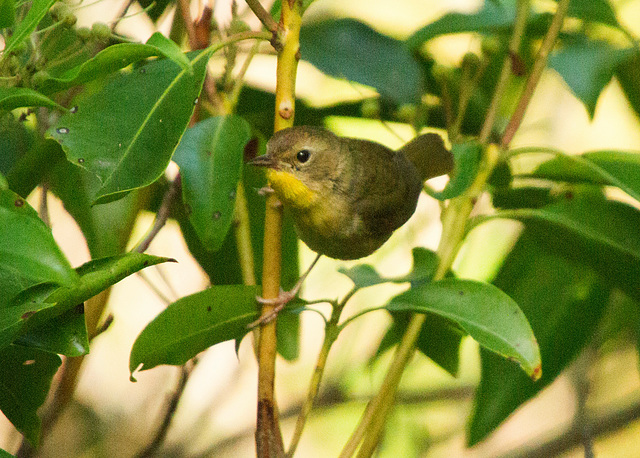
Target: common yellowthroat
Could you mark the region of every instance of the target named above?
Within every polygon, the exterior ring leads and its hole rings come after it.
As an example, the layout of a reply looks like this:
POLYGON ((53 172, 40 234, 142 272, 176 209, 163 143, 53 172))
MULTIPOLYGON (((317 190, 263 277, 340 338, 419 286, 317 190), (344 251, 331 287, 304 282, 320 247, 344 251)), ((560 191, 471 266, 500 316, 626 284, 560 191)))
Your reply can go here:
POLYGON ((267 177, 271 187, 282 204, 291 212, 298 235, 313 251, 332 258, 348 260, 361 258, 374 252, 414 213, 424 180, 452 171, 453 159, 439 135, 432 133, 420 135, 396 151, 372 141, 340 137, 327 130, 317 127, 301 126, 280 130, 268 141, 266 154, 249 161, 254 165, 268 168, 267 177))

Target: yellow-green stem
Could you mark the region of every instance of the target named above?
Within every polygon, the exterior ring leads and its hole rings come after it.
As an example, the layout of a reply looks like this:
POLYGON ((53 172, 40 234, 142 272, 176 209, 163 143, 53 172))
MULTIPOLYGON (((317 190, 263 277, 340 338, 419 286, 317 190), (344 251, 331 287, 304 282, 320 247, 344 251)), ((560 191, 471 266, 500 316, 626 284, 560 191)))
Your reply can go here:
MULTIPOLYGON (((256 446, 258 457, 284 457, 284 448, 279 424, 277 407, 274 394, 276 347, 276 319, 261 327, 258 348, 258 396, 256 446)), ((301 0, 282 2, 282 8, 278 50, 275 117, 274 131, 293 126, 295 97, 295 85, 299 52, 299 37, 302 9, 301 0)), ((272 193, 267 198, 266 207, 263 264, 262 295, 265 299, 273 299, 278 297, 280 292, 281 264, 282 206, 272 193)), ((272 314, 274 305, 265 303, 262 308, 262 315, 272 314)))

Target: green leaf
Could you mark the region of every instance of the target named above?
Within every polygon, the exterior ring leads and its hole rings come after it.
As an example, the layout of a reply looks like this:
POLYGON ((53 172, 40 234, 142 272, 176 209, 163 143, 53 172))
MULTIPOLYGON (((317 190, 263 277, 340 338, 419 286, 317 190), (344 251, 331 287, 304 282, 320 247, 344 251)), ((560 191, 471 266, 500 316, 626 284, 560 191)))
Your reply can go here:
POLYGON ((169 4, 173 4, 172 0, 141 0, 138 2, 146 12, 149 17, 155 22, 158 20, 169 4))
POLYGON ((548 227, 528 225, 526 229, 505 261, 493 283, 517 301, 530 323, 540 346, 542 358, 542 379, 535 384, 510 363, 486 351, 482 351, 482 378, 475 399, 474 410, 469 430, 468 442, 471 446, 481 441, 520 406, 552 382, 572 361, 588 343, 601 319, 609 295, 610 287, 593 269, 583 264, 586 255, 583 246, 572 237, 552 231, 548 227))
POLYGON ((548 62, 549 66, 560 74, 572 91, 584 104, 590 116, 594 114, 596 103, 602 91, 612 78, 617 67, 634 53, 632 48, 619 49, 604 41, 590 41, 571 44, 551 55, 548 62))
POLYGON ((250 137, 250 126, 243 118, 233 115, 208 118, 187 130, 175 152, 174 159, 181 169, 183 199, 190 212, 189 219, 205 248, 215 252, 220 248, 231 226, 235 205, 237 185, 241 175, 244 148, 250 137))
POLYGON ((0 449, 0 458, 15 458, 14 455, 13 455, 6 451, 2 449, 0 449))
POLYGON ((637 50, 626 60, 619 65, 616 69, 615 74, 634 111, 640 116, 640 54, 637 50))
POLYGON ((147 326, 137 338, 131 351, 129 367, 132 373, 136 370, 146 370, 162 364, 181 365, 211 346, 224 341, 242 338, 248 331, 247 326, 259 317, 255 298, 259 291, 257 287, 240 285, 227 285, 225 286, 214 286, 206 290, 182 298, 170 305, 153 320, 147 326))
POLYGON ((640 212, 634 208, 621 202, 607 201, 599 194, 578 189, 568 193, 560 201, 538 209, 520 209, 503 211, 483 220, 498 218, 516 219, 527 223, 534 222, 549 225, 557 230, 567 231, 572 237, 579 238, 586 243, 600 246, 609 250, 613 250, 620 256, 627 256, 640 262, 640 212))
POLYGON ((85 321, 84 308, 82 304, 52 319, 21 336, 16 340, 16 344, 28 347, 36 348, 50 353, 63 355, 71 357, 80 356, 89 353, 89 339, 85 321))
POLYGON ((33 0, 30 8, 26 15, 19 23, 14 31, 13 35, 7 40, 5 48, 3 52, 3 57, 7 55, 28 38, 31 33, 35 30, 50 8, 54 4, 56 0, 33 0))
POLYGON ((300 33, 300 47, 302 59, 306 60, 325 73, 338 78, 343 78, 373 87, 383 96, 400 103, 416 103, 420 96, 421 77, 419 65, 403 42, 381 34, 362 23, 352 19, 337 19, 324 21, 303 26, 300 33))
MULTIPOLYGON (((0 278, 3 272, 14 272, 21 281, 24 288, 40 282, 51 282, 61 285, 71 286, 78 280, 77 276, 62 253, 54 240, 50 230, 40 219, 37 214, 24 199, 9 190, 1 190, 0 195, 0 278)), ((1 305, 12 299, 3 288, 3 296, 0 300, 1 305)))
POLYGON ((193 70, 190 61, 187 56, 183 53, 178 45, 172 40, 166 37, 161 32, 156 32, 147 40, 146 45, 152 46, 161 52, 162 55, 168 58, 176 63, 185 70, 192 74, 193 70))
POLYGON ((538 166, 531 176, 541 178, 571 182, 583 182, 615 186, 621 189, 640 202, 640 154, 620 151, 596 151, 577 155, 559 156, 538 166))
POLYGON ((53 377, 61 363, 59 356, 33 349, 12 345, 0 350, 0 400, 0 409, 18 430, 22 433, 32 446, 37 446, 39 439, 41 422, 37 414, 37 409, 45 402, 53 377))
POLYGON ((92 205, 92 198, 100 187, 100 183, 97 177, 86 170, 65 160, 61 160, 55 164, 47 177, 49 188, 63 203, 65 208, 73 217, 79 226, 86 240, 92 259, 117 255, 123 252, 130 237, 132 228, 140 206, 140 196, 138 192, 132 192, 122 199, 101 205, 92 205))
MULTIPOLYGON (((457 376, 459 365, 459 349, 464 333, 453 325, 450 321, 436 314, 426 313, 425 320, 416 343, 417 349, 453 376, 457 376)), ((411 315, 407 313, 392 313, 393 322, 383 338, 374 357, 377 358, 390 348, 400 343, 406 331, 411 315)))
POLYGON ((337 270, 350 278, 353 282, 355 287, 359 289, 387 282, 400 283, 410 282, 413 283, 422 283, 428 281, 433 275, 438 265, 438 258, 435 252, 419 247, 413 249, 412 253, 413 257, 413 266, 410 272, 406 275, 395 277, 383 277, 377 272, 373 266, 365 264, 360 264, 348 269, 341 267, 337 270))
POLYGON ((26 88, 4 88, 0 87, 0 109, 11 110, 21 107, 28 107, 39 106, 64 110, 64 108, 52 100, 40 93, 32 89, 26 88))
POLYGON ((179 140, 186 128, 202 85, 210 52, 206 50, 191 55, 193 59, 193 74, 179 68, 169 60, 154 61, 129 72, 121 72, 104 85, 101 90, 83 99, 48 131, 48 135, 60 143, 69 161, 80 165, 98 176, 102 185, 94 198, 98 202, 113 200, 134 189, 152 184, 163 173, 179 140))
POLYGON ((467 32, 491 32, 510 27, 515 19, 515 10, 513 2, 499 2, 485 1, 483 7, 476 12, 471 14, 457 13, 447 13, 439 19, 423 27, 410 36, 406 42, 409 48, 414 50, 419 48, 422 44, 431 39, 444 34, 460 33, 467 32))
POLYGON ((474 180, 476 176, 482 154, 482 146, 478 143, 474 141, 468 141, 463 143, 453 145, 452 148, 455 164, 450 180, 442 191, 438 192, 428 192, 433 197, 442 201, 456 197, 460 195, 467 190, 474 180))
MULTIPOLYGON (((79 267, 76 271, 80 278, 76 285, 69 287, 59 287, 49 284, 43 284, 37 285, 22 292, 12 300, 12 306, 0 309, 0 317, 4 320, 4 316, 11 318, 17 314, 13 310, 25 307, 41 307, 36 313, 24 313, 16 326, 0 333, 0 342, 4 343, 10 337, 16 338, 21 334, 32 332, 36 333, 41 332, 44 324, 66 313, 102 291, 126 277, 146 267, 171 260, 164 258, 133 252, 123 255, 104 258, 88 262, 79 267)), ((73 346, 76 339, 76 334, 70 333, 59 337, 71 341, 65 345, 73 346)), ((48 345, 44 342, 41 346, 48 345)))
POLYGON ((14 24, 15 20, 15 5, 14 0, 0 0, 0 28, 6 28, 10 27, 14 24))
MULTIPOLYGON (((174 213, 180 225, 183 236, 192 254, 209 277, 212 284, 223 285, 242 284, 243 280, 236 242, 236 236, 235 231, 230 231, 225 239, 221 248, 215 252, 211 252, 201 242, 187 216, 183 205, 177 205, 174 213)), ((243 192, 247 201, 250 224, 251 242, 255 259, 262 259, 264 236, 265 204, 265 197, 259 194, 258 190, 267 185, 264 171, 255 167, 243 167, 243 192)), ((285 290, 294 286, 300 274, 298 258, 298 241, 291 216, 285 213, 283 224, 282 248, 283 256, 282 286, 285 290)), ((262 263, 258 262, 254 264, 256 278, 260 279, 262 275, 262 263)), ((264 153, 265 142, 260 142, 260 154, 264 153)), ((248 145, 254 145, 258 141, 252 140, 248 145)))
POLYGON ((541 374, 541 365, 539 348, 528 321, 514 300, 495 286, 471 280, 445 279, 439 281, 412 288, 406 292, 394 297, 386 307, 389 311, 421 313, 430 312, 455 322, 482 346, 506 358, 516 361, 533 380, 538 379, 541 374))
POLYGON ((66 71, 61 75, 47 79, 36 88, 41 92, 51 94, 109 75, 134 63, 150 57, 163 56, 177 64, 192 76, 193 69, 188 58, 173 41, 156 31, 145 44, 135 43, 123 43, 112 45, 101 51, 90 59, 66 71))
POLYGON ((278 318, 276 323, 277 341, 277 351, 286 361, 294 361, 299 357, 300 345, 300 321, 298 313, 285 313, 287 312, 278 314, 278 318))

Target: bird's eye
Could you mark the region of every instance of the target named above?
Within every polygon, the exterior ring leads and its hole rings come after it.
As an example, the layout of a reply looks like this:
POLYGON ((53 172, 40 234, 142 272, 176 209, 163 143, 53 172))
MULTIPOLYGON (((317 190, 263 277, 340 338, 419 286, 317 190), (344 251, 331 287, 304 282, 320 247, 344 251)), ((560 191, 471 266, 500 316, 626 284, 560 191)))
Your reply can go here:
POLYGON ((304 149, 297 152, 296 157, 297 161, 301 163, 304 163, 308 161, 310 157, 310 151, 306 149, 304 149))

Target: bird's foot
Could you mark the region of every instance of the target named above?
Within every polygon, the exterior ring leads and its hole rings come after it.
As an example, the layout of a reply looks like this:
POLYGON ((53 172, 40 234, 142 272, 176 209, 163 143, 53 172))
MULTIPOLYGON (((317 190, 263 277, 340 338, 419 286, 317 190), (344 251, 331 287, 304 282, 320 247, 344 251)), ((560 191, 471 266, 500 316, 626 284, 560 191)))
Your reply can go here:
POLYGON ((259 296, 256 297, 257 302, 263 305, 270 305, 274 308, 256 320, 248 325, 250 329, 255 327, 265 325, 272 321, 277 317, 281 310, 285 308, 287 304, 295 298, 299 288, 295 288, 290 291, 280 291, 279 297, 266 299, 259 296))

